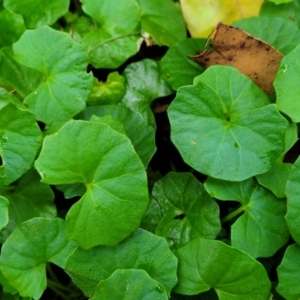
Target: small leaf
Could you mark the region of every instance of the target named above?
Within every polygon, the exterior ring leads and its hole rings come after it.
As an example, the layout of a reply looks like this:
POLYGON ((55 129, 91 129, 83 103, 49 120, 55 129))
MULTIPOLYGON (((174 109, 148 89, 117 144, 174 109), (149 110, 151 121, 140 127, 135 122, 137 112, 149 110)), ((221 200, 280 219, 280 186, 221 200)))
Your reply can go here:
POLYGON ((177 251, 179 263, 178 272, 179 281, 174 290, 177 293, 187 295, 194 295, 214 288, 220 299, 225 300, 237 299, 254 300, 264 300, 268 297, 271 285, 264 267, 257 261, 247 254, 237 249, 231 247, 219 241, 209 240, 199 238, 192 241, 177 251))
POLYGON ((126 107, 119 105, 104 105, 102 106, 88 107, 76 117, 80 119, 89 120, 93 114, 97 116, 101 116, 110 115, 115 119, 119 121, 123 124, 126 134, 131 141, 137 153, 140 157, 146 168, 151 158, 154 154, 156 149, 155 142, 155 131, 153 127, 148 125, 145 121, 140 114, 126 107))
MULTIPOLYGON (((88 250, 84 250, 79 247, 69 257, 67 261, 66 268, 67 273, 71 276, 73 282, 83 291, 86 296, 91 297, 95 293, 98 283, 108 278, 118 269, 138 269, 145 270, 150 277, 164 287, 168 295, 177 282, 177 278, 176 274, 177 268, 177 259, 170 250, 165 239, 154 235, 147 231, 138 228, 132 235, 122 242, 114 247, 100 246, 88 250)), ((116 289, 120 288, 117 285, 116 289)))
POLYGON ((9 202, 8 199, 2 196, 0 196, 0 230, 2 230, 7 224, 9 220, 8 211, 9 202))
POLYGON ((42 181, 51 184, 68 184, 81 183, 85 184, 87 191, 80 200, 71 207, 66 218, 69 238, 78 241, 83 248, 89 248, 100 244, 115 245, 132 233, 138 226, 148 204, 148 196, 146 175, 145 170, 129 139, 123 134, 100 121, 95 122, 79 121, 72 120, 68 122, 56 133, 45 138, 40 155, 35 164, 38 171, 42 177, 42 181), (59 147, 61 151, 57 151, 59 147))
POLYGON ((131 109, 140 113, 148 124, 155 127, 154 117, 152 112, 150 106, 153 100, 160 97, 168 96, 173 92, 166 82, 161 78, 159 71, 158 64, 155 60, 145 59, 144 60, 128 65, 125 70, 123 74, 126 80, 126 93, 121 102, 124 105, 131 109))
POLYGON ((266 96, 249 78, 238 72, 235 68, 223 66, 211 66, 201 75, 195 78, 195 85, 182 87, 178 90, 176 98, 171 104, 168 110, 168 114, 171 125, 171 139, 181 154, 186 163, 198 171, 216 178, 232 181, 240 181, 261 173, 268 171, 284 149, 284 138, 288 123, 279 113, 274 104, 266 105, 269 101, 266 96))
POLYGON ((69 5, 70 0, 54 0, 50 1, 32 0, 26 2, 25 4, 21 1, 7 0, 3 0, 3 4, 5 8, 9 9, 14 12, 23 16, 27 28, 32 28, 39 27, 43 25, 51 25, 53 24, 68 11, 69 5))
POLYGON ((300 288, 299 284, 300 268, 300 245, 294 244, 289 246, 286 250, 282 261, 277 269, 279 283, 276 288, 277 292, 281 295, 286 299, 292 300, 296 300, 300 298, 300 288))
POLYGON ((53 201, 54 199, 54 194, 49 186, 40 182, 40 178, 35 170, 29 170, 19 181, 17 185, 6 188, 0 188, 0 194, 4 196, 9 200, 10 204, 8 208, 9 210, 9 223, 0 233, 0 241, 3 243, 15 228, 23 222, 35 217, 45 217, 50 218, 56 216, 56 208, 53 201))
POLYGON ((231 245, 250 254, 253 257, 266 257, 271 256, 288 241, 289 233, 284 218, 286 211, 286 204, 284 200, 279 200, 274 197, 272 193, 255 183, 252 178, 242 182, 229 182, 218 180, 213 178, 209 178, 205 183, 205 187, 212 197, 225 201, 232 200, 237 200, 242 205, 222 220, 227 221, 240 213, 244 212, 233 225, 231 229, 231 245))
POLYGON ((39 299, 46 287, 46 269, 45 271, 46 262, 51 262, 63 268, 67 257, 76 248, 77 244, 73 241, 68 241, 66 235, 65 222, 57 218, 50 219, 44 218, 34 218, 23 223, 18 227, 14 231, 4 243, 1 250, 0 264, 0 268, 4 276, 8 279, 10 284, 17 289, 21 296, 26 297, 31 297, 35 299, 39 299))
POLYGON ((119 75, 118 72, 113 72, 108 75, 107 81, 104 83, 100 81, 100 82, 94 77, 94 86, 92 91, 87 101, 87 105, 94 106, 98 105, 111 104, 118 104, 123 97, 126 91, 125 84, 124 85, 125 80, 124 77, 119 75))
POLYGON ((205 39, 186 39, 177 42, 172 45, 167 52, 160 62, 160 67, 163 78, 171 85, 173 89, 177 90, 179 87, 192 84, 194 78, 202 73, 204 69, 198 64, 189 59, 187 55, 192 55, 196 54, 199 50, 204 48, 205 43, 205 39))
POLYGON ((188 243, 189 241, 199 237, 210 239, 215 239, 221 229, 219 218, 219 208, 216 203, 205 190, 202 184, 190 173, 178 173, 170 172, 162 179, 155 183, 152 192, 153 197, 155 198, 161 209, 163 216, 156 230, 156 234, 166 237, 171 245, 179 248, 188 243))
POLYGON ((20 177, 32 167, 36 155, 41 145, 42 139, 42 134, 35 120, 34 115, 30 113, 16 97, 6 92, 6 90, 0 88, 0 112, 1 116, 0 121, 0 158, 2 158, 0 161, 0 185, 8 185, 20 177))
POLYGON ((300 122, 300 105, 298 101, 295 101, 295 97, 299 96, 300 88, 298 84, 300 77, 300 63, 298 58, 300 54, 300 45, 299 45, 282 59, 278 72, 274 81, 274 85, 277 97, 276 101, 278 109, 290 117, 292 121, 296 123, 300 122))
POLYGON ((164 287, 150 277, 144 270, 130 269, 124 270, 118 269, 108 278, 100 282, 93 297, 92 296, 91 300, 95 300, 99 299, 104 300, 118 299, 127 300, 137 299, 158 300, 168 300, 168 297, 165 291, 164 287))
POLYGON ((92 88, 92 74, 87 74, 86 69, 88 62, 88 57, 86 52, 82 47, 72 40, 68 34, 60 32, 45 26, 35 30, 27 30, 13 47, 15 55, 14 58, 19 62, 27 66, 38 70, 44 74, 46 78, 44 83, 39 86, 39 88, 25 98, 24 103, 27 104, 38 120, 42 121, 48 125, 56 121, 65 121, 71 118, 85 107, 85 102, 92 88), (63 59, 61 55, 62 51, 64 54, 63 59))

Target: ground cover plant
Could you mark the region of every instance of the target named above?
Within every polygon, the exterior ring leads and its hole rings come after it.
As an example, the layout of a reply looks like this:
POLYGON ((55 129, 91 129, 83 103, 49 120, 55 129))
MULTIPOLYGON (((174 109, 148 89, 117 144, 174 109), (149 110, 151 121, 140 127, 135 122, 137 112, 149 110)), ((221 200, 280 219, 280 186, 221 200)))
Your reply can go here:
POLYGON ((207 299, 300 299, 300 167, 298 133, 300 118, 300 29, 299 1, 278 1, 262 3, 258 17, 239 19, 232 24, 275 48, 283 55, 274 80, 274 92, 267 94, 248 77, 233 67, 219 64, 204 68, 187 57, 205 49, 206 39, 194 37, 187 27, 179 1, 141 0, 22 1, 2 0, 0 4, 0 270, 0 299, 128 299, 162 300, 207 299))

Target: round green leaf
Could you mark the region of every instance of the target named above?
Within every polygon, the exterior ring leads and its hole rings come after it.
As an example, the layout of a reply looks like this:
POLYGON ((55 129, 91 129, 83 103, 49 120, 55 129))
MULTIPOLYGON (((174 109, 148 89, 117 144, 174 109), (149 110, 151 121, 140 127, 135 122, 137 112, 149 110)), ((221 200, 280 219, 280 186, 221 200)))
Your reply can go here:
POLYGON ((300 211, 299 203, 300 191, 300 158, 298 158, 292 167, 287 182, 286 186, 287 204, 287 208, 286 221, 290 232, 294 240, 298 243, 300 243, 300 221, 299 217, 300 211))
POLYGON ((91 73, 87 75, 86 70, 88 62, 88 57, 87 52, 66 33, 60 32, 45 26, 35 30, 27 30, 13 47, 15 53, 14 58, 19 62, 31 68, 36 69, 45 75, 45 82, 39 86, 36 90, 25 98, 24 102, 36 116, 37 119, 47 124, 50 124, 56 121, 65 121, 70 119, 85 107, 85 102, 92 88, 92 84, 93 78, 91 73))
POLYGON ((294 244, 287 248, 282 261, 280 265, 278 266, 277 270, 279 282, 278 286, 276 288, 277 292, 281 295, 286 299, 291 300, 298 300, 300 297, 300 287, 299 283, 300 271, 300 245, 294 244))
POLYGON ((300 92, 299 79, 300 81, 300 63, 299 59, 300 51, 300 45, 299 45, 282 59, 280 66, 274 81, 274 85, 277 97, 276 100, 278 109, 288 115, 294 123, 300 122, 300 106, 299 101, 295 101, 295 98, 297 98, 300 92))
POLYGON ((293 50, 300 42, 300 32, 298 26, 291 21, 280 17, 263 17, 255 17, 239 20, 234 22, 233 24, 241 29, 245 30, 248 33, 258 38, 259 38, 275 47, 276 49, 284 54, 286 54, 293 50))
POLYGON ((179 87, 192 84, 195 77, 202 73, 204 69, 197 63, 188 58, 188 55, 195 55, 199 50, 204 48, 205 44, 205 39, 186 39, 177 42, 171 46, 165 55, 161 60, 160 63, 161 72, 164 79, 171 85, 173 89, 177 90, 179 87))
POLYGON ((125 270, 119 269, 114 272, 108 279, 102 280, 99 284, 95 293, 91 300, 95 300, 99 299, 104 300, 118 299, 127 300, 132 300, 136 299, 143 300, 168 300, 168 297, 164 289, 164 287, 150 277, 144 270, 130 269, 125 270))
POLYGON ((41 218, 33 218, 17 227, 5 242, 2 247, 0 261, 0 268, 4 276, 8 279, 10 284, 17 289, 21 296, 26 297, 31 297, 35 299, 39 299, 46 287, 46 262, 51 262, 63 268, 67 257, 76 248, 77 244, 73 241, 68 241, 66 235, 65 222, 61 219, 55 218, 51 219, 41 218))
POLYGON ((9 220, 8 211, 9 202, 8 199, 2 196, 0 196, 0 230, 2 230, 2 228, 6 226, 9 220))
MULTIPOLYGON (((110 277, 117 269, 140 269, 146 271, 151 278, 159 283, 158 286, 162 285, 168 295, 177 282, 177 259, 170 250, 165 239, 152 234, 150 232, 140 229, 138 229, 129 237, 118 245, 112 247, 102 246, 95 247, 88 250, 84 250, 79 247, 69 257, 66 264, 66 270, 76 285, 83 291, 86 296, 91 297, 95 293, 98 283, 110 277)), ((115 286, 115 290, 119 290, 119 286, 115 286)))
POLYGON ((163 178, 155 183, 152 192, 153 196, 159 205, 163 216, 156 230, 156 234, 166 237, 171 245, 179 248, 186 244, 190 241, 198 237, 213 239, 217 236, 221 229, 219 217, 219 207, 206 191, 201 183, 190 173, 178 173, 170 172, 163 178))
POLYGON ((27 28, 32 28, 39 27, 43 25, 51 25, 54 23, 68 11, 70 2, 69 0, 50 0, 52 1, 34 0, 27 1, 19 0, 3 0, 3 5, 14 12, 23 16, 27 28))
POLYGON ((147 182, 145 170, 129 139, 123 134, 100 121, 95 122, 73 121, 68 122, 56 133, 45 138, 40 155, 35 164, 44 182, 51 184, 71 184, 80 182, 85 184, 87 191, 79 201, 72 206, 67 215, 67 226, 69 238, 77 240, 83 248, 89 248, 100 244, 113 245, 118 243, 134 231, 138 226, 148 204, 148 197, 147 182))
POLYGON ((16 97, 6 92, 6 90, 0 88, 0 116, 1 114, 0 123, 0 185, 8 185, 20 177, 32 167, 36 155, 41 145, 42 139, 43 138, 40 130, 35 120, 34 115, 27 110, 16 97))
POLYGON ((115 119, 119 121, 123 124, 126 134, 129 138, 134 146, 135 150, 140 157, 146 168, 151 158, 154 154, 156 149, 155 142, 155 131, 153 127, 148 125, 145 121, 140 114, 124 106, 118 105, 104 105, 100 106, 88 107, 80 113, 77 117, 81 119, 88 120, 90 119, 92 115, 100 116, 111 115, 115 119))
POLYGON ((24 23, 23 17, 17 14, 16 14, 9 10, 5 10, 0 11, 0 37, 1 35, 0 44, 0 48, 7 46, 10 46, 19 39, 22 34, 25 30, 26 29, 24 23))
POLYGON ((222 220, 229 220, 240 213, 244 212, 233 225, 231 231, 231 245, 248 253, 254 257, 266 257, 271 256, 288 241, 289 233, 284 218, 286 211, 286 201, 276 199, 272 193, 255 183, 254 179, 249 179, 242 182, 229 182, 210 178, 205 182, 205 187, 212 197, 222 200, 236 200, 241 203, 240 207, 222 220))
POLYGON ((266 105, 268 101, 266 96, 249 78, 238 72, 235 68, 223 66, 212 66, 194 80, 196 85, 182 87, 178 90, 176 98, 169 107, 168 112, 171 125, 171 139, 181 154, 186 163, 198 171, 216 178, 233 181, 240 181, 268 171, 284 149, 284 138, 288 123, 286 119, 280 115, 274 104, 266 105))
POLYGON ((135 111, 141 114, 148 124, 155 127, 155 123, 153 115, 150 106, 153 100, 157 98, 166 96, 172 94, 173 92, 166 82, 162 79, 160 74, 158 64, 155 60, 145 59, 144 60, 128 65, 122 75, 125 76, 126 82, 126 93, 121 102, 122 104, 135 111))
POLYGON ((257 261, 247 254, 237 249, 231 247, 219 241, 209 240, 199 238, 192 241, 180 249, 177 254, 179 262, 178 271, 178 283, 174 290, 177 293, 187 295, 194 295, 214 288, 220 299, 225 300, 239 299, 240 300, 267 300, 271 285, 264 267, 257 261))
POLYGON ((45 217, 50 218, 56 216, 56 208, 53 201, 54 199, 54 194, 49 186, 40 182, 40 177, 35 170, 29 170, 19 181, 17 185, 6 188, 0 189, 0 194, 4 196, 9 200, 10 204, 8 208, 9 212, 9 220, 8 224, 0 233, 0 242, 3 243, 15 228, 15 227, 28 220, 35 217, 45 217))

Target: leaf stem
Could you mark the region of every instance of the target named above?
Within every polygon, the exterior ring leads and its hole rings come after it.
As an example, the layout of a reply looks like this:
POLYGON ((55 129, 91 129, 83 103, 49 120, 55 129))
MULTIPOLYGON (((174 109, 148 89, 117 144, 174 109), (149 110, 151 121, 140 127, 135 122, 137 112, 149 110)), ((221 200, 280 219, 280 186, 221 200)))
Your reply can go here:
POLYGON ((141 35, 141 32, 139 31, 135 31, 137 32, 132 32, 127 34, 115 36, 111 38, 101 42, 95 45, 95 46, 88 50, 89 53, 93 51, 97 48, 105 44, 120 38, 129 37, 127 36, 141 35))
POLYGON ((50 279, 47 280, 47 285, 49 288, 63 299, 69 300, 68 299, 70 298, 68 296, 64 294, 65 293, 60 290, 61 287, 63 287, 59 285, 61 284, 58 284, 50 279))
POLYGON ((245 207, 244 206, 240 206, 239 208, 230 213, 225 217, 221 220, 221 224, 222 224, 230 220, 245 210, 245 207))

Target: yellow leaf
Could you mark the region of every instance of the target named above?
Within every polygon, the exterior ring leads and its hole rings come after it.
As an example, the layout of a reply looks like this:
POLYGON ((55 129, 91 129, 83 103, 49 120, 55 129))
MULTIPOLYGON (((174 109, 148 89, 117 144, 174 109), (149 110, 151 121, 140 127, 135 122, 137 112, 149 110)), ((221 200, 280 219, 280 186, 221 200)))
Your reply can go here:
POLYGON ((192 37, 207 37, 213 30, 219 22, 230 24, 234 21, 240 19, 258 15, 263 0, 190 0, 180 0, 183 15, 188 29, 192 37))

